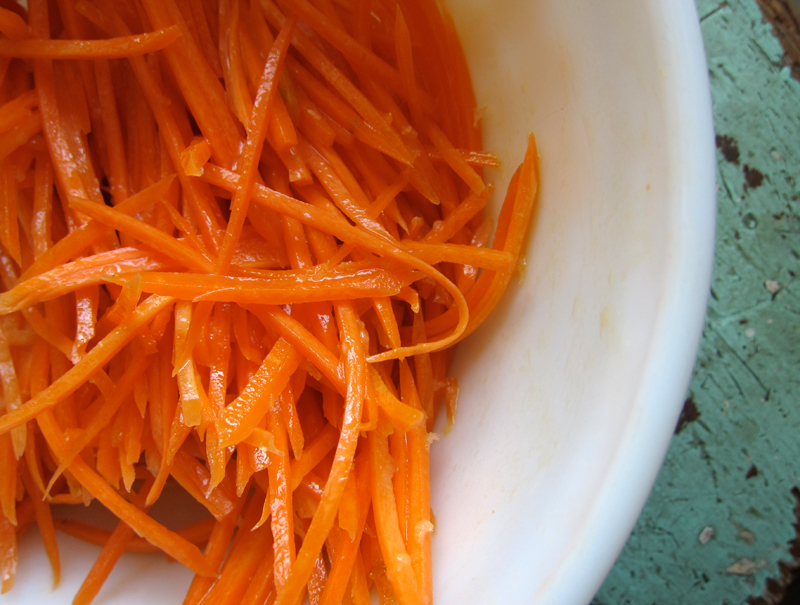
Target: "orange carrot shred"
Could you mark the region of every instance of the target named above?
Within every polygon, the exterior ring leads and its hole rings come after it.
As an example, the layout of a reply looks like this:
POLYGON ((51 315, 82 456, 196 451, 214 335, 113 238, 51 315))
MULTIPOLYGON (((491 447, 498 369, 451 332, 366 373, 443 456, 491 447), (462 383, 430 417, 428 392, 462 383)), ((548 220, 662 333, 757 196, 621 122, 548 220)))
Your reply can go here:
POLYGON ((495 220, 485 212, 494 189, 482 172, 501 161, 482 147, 475 95, 453 21, 436 0, 387 1, 275 0, 28 0, 27 7, 3 0, 0 7, 0 327, 0 593, 11 590, 17 574, 17 541, 35 520, 57 584, 61 562, 55 529, 103 548, 73 602, 93 603, 123 552, 162 553, 194 572, 184 605, 298 605, 369 604, 373 589, 382 604, 431 605, 433 592, 430 433, 445 414, 444 433, 453 426, 459 384, 449 373, 455 345, 486 319, 514 278, 537 202, 539 176, 534 135, 495 220), (172 498, 176 488, 209 514, 201 523, 175 530, 153 519, 149 508, 172 498), (52 516, 51 505, 87 504, 96 499, 118 519, 114 531, 52 516))

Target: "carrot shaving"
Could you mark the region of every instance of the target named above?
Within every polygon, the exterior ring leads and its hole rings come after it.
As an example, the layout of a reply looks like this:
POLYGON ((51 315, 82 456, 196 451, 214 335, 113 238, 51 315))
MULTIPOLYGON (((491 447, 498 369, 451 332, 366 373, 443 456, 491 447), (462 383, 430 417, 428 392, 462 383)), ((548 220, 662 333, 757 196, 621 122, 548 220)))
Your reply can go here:
POLYGON ((57 584, 62 564, 55 529, 103 548, 73 602, 87 604, 99 596, 115 564, 128 553, 163 553, 195 572, 184 604, 295 605, 307 596, 311 605, 368 604, 374 589, 381 604, 428 605, 433 601, 430 432, 441 423, 446 434, 455 423, 458 382, 449 373, 455 344, 482 324, 513 282, 536 207, 539 173, 533 135, 496 221, 484 212, 494 190, 483 169, 500 167, 499 158, 482 149, 474 93, 452 19, 432 0, 373 1, 363 0, 128 0, 117 2, 28 0, 28 11, 6 1, 0 9, 0 283, 0 592, 12 590, 18 565, 17 540, 35 520, 57 584), (175 529, 154 521, 149 509, 170 496, 174 485, 209 515, 197 525, 175 529), (87 504, 96 499, 119 519, 114 531, 59 518, 57 505, 87 504))
POLYGON ((0 39, 0 56, 30 59, 44 58, 65 60, 74 59, 110 59, 141 55, 164 49, 180 37, 181 33, 177 27, 174 26, 152 33, 103 40, 4 40, 0 39))

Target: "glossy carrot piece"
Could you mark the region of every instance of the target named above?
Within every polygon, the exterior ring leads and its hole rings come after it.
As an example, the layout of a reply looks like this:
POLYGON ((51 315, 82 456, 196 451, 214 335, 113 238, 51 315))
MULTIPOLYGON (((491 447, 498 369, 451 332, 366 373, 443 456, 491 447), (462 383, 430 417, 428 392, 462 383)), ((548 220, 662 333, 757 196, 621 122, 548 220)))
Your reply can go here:
POLYGON ((78 59, 113 59, 146 54, 161 50, 179 38, 181 33, 177 27, 173 26, 156 32, 104 40, 21 40, 13 41, 0 39, 0 56, 30 59, 57 59, 61 60, 78 59))
POLYGON ((371 482, 372 498, 377 534, 387 574, 398 600, 401 605, 413 605, 423 603, 422 593, 402 536, 398 512, 392 487, 392 460, 386 439, 373 431, 368 435, 371 469, 371 482))
POLYGON ((6 132, 19 124, 33 113, 33 109, 38 105, 38 98, 35 90, 29 90, 9 101, 0 107, 0 133, 6 132))
MULTIPOLYGON (((430 469, 428 433, 425 424, 421 423, 408 431, 406 442, 409 468, 408 477, 408 534, 406 542, 409 555, 421 592, 423 603, 430 605, 433 601, 432 588, 431 538, 433 527, 431 521, 430 498, 430 469)), ((400 361, 400 372, 401 395, 406 403, 417 410, 423 410, 410 368, 406 361, 400 361)))
MULTIPOLYGON (((231 539, 236 529, 240 511, 246 498, 238 498, 236 507, 233 512, 223 519, 215 524, 205 548, 204 555, 213 570, 218 571, 231 544, 231 539)), ((184 605, 194 605, 200 602, 214 583, 214 575, 195 574, 184 601, 184 605)))
MULTIPOLYGON (((168 530, 135 507, 126 501, 80 459, 76 459, 68 466, 72 475, 94 496, 138 533, 194 571, 203 575, 214 575, 214 570, 197 548, 173 532, 168 530)), ((49 445, 59 454, 64 453, 67 444, 51 412, 45 411, 36 418, 49 445)))
MULTIPOLYGON (((134 536, 134 530, 121 521, 110 535, 101 552, 75 596, 73 600, 73 605, 89 605, 97 595, 108 577, 117 561, 125 550, 129 542, 134 536)), ((140 508, 144 508, 144 501, 153 483, 153 479, 150 475, 132 500, 132 504, 140 508)))
POLYGON ((275 446, 280 453, 269 452, 270 465, 268 469, 269 477, 269 491, 262 515, 257 525, 262 525, 270 515, 271 532, 274 538, 273 544, 274 564, 274 581, 276 589, 279 593, 283 590, 290 573, 296 557, 295 536, 293 510, 291 467, 289 459, 289 444, 286 429, 280 409, 274 404, 268 413, 268 426, 275 438, 275 446))
POLYGON ((0 594, 4 594, 8 592, 13 588, 16 577, 18 559, 17 538, 17 531, 14 523, 10 520, 2 513, 0 513, 0 594))
POLYGON ((353 536, 345 532, 340 532, 340 539, 335 558, 332 562, 327 584, 320 601, 320 605, 332 605, 342 602, 349 581, 357 566, 356 560, 359 555, 359 548, 370 506, 371 497, 370 484, 370 470, 369 461, 366 456, 361 456, 358 460, 356 476, 357 484, 356 494, 358 506, 357 524, 353 536))
POLYGON ((12 11, 5 8, 0 8, 0 31, 11 40, 23 40, 30 37, 30 32, 28 27, 24 20, 19 15, 12 11))
POLYGON ((342 336, 343 355, 348 386, 343 424, 341 428, 341 435, 331 471, 318 509, 315 514, 287 581, 276 602, 280 605, 294 603, 299 597, 313 570, 314 563, 332 526, 344 489, 344 485, 350 472, 358 437, 358 427, 361 415, 361 410, 366 392, 366 382, 367 378, 364 346, 356 320, 356 315, 351 305, 347 303, 340 303, 337 307, 337 320, 342 336))
POLYGON ((277 81, 280 77, 284 60, 296 25, 296 19, 290 19, 283 26, 267 58, 255 101, 248 122, 248 134, 240 160, 240 175, 238 185, 231 204, 231 214, 216 267, 217 272, 225 272, 228 268, 245 219, 255 179, 255 170, 260 157, 277 89, 277 81))
MULTIPOLYGON (((113 532, 80 522, 55 518, 54 522, 56 529, 66 534, 91 544, 103 547, 110 541, 113 532)), ((215 519, 209 518, 175 531, 181 537, 198 546, 202 546, 208 541, 211 531, 217 523, 215 519)), ((159 549, 142 538, 133 533, 124 548, 124 552, 139 553, 158 553, 159 549)))
POLYGON ((99 343, 66 373, 44 390, 14 411, 0 417, 0 435, 30 420, 59 403, 63 399, 72 393, 90 376, 120 350, 138 331, 141 327, 158 313, 173 303, 173 299, 165 297, 153 296, 140 305, 130 318, 99 343))
POLYGON ((294 348, 284 340, 280 339, 265 358, 261 366, 240 395, 226 407, 219 420, 219 433, 221 446, 226 447, 239 443, 247 437, 276 402, 301 360, 294 348))
MULTIPOLYGON (((296 603, 305 591, 312 603, 369 603, 369 583, 376 585, 381 603, 431 603, 428 433, 443 401, 452 424, 458 383, 447 375, 453 344, 483 319, 513 277, 536 195, 535 141, 511 184, 491 249, 492 221, 482 214, 490 191, 481 169, 498 161, 482 150, 469 77, 451 18, 429 0, 339 3, 327 0, 134 0, 98 4, 83 0, 30 0, 30 24, 0 10, 0 32, 31 58, 32 78, 19 60, 0 60, 0 194, 0 223, 3 326, 0 359, 7 413, 0 417, 0 457, 7 472, 0 484, 0 509, 24 525, 35 517, 30 495, 17 507, 19 476, 31 491, 48 492, 53 503, 79 503, 96 497, 121 518, 117 533, 68 524, 69 531, 107 547, 77 601, 91 601, 122 550, 161 550, 197 571, 185 603, 296 603), (205 556, 179 533, 153 522, 146 512, 170 477, 211 513, 205 556), (120 481, 129 492, 139 479, 149 481, 132 504, 120 491, 120 481), (156 53, 136 50, 168 36, 175 38, 156 53), (250 503, 240 521, 246 493, 250 503)), ((13 546, 0 559, 6 589, 16 560, 13 546)))

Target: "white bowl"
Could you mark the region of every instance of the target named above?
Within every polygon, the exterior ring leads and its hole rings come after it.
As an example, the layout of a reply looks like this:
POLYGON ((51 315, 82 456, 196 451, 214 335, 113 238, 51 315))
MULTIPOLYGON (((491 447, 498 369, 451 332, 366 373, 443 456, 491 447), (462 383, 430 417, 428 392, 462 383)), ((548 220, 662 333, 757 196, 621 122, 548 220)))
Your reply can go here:
POLYGON ((525 274, 488 323, 460 348, 456 363, 461 387, 456 426, 433 450, 433 506, 437 521, 434 549, 435 601, 442 604, 476 603, 582 605, 590 601, 628 537, 657 475, 684 400, 701 333, 711 276, 715 221, 715 157, 708 75, 696 9, 693 0, 494 0, 461 0, 451 3, 471 68, 479 103, 488 107, 484 118, 485 146, 499 153, 505 166, 497 181, 501 191, 523 154, 525 132, 534 131, 539 142, 542 184, 539 215, 532 231, 525 274))
MULTIPOLYGON (((538 214, 527 255, 527 270, 487 325, 462 345, 457 360, 461 393, 456 428, 433 447, 433 505, 438 527, 433 541, 436 604, 523 604, 582 605, 590 601, 623 545, 647 497, 670 440, 691 373, 706 306, 713 251, 715 207, 713 133, 707 72, 696 10, 692 0, 459 0, 451 5, 470 63, 479 103, 487 108, 483 121, 486 147, 499 153, 505 168, 492 176, 501 192, 523 156, 527 131, 537 134, 541 158, 542 187, 538 214)), ((17 587, 1 599, 3 603, 69 603, 99 550, 60 535, 64 568, 60 589, 51 592, 48 566, 34 530, 23 540, 17 587)), ((162 556, 124 556, 99 597, 101 603, 181 603, 192 574, 182 566, 165 564, 162 556)))

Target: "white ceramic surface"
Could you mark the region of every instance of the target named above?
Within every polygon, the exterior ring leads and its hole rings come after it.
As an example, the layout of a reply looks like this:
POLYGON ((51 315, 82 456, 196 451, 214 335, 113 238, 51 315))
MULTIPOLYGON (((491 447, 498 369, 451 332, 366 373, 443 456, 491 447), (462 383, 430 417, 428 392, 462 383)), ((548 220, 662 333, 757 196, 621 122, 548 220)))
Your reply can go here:
POLYGON ((656 477, 685 396, 704 319, 712 264, 715 215, 715 163, 709 85, 697 14, 693 0, 460 0, 451 4, 471 66, 479 102, 487 106, 484 122, 487 148, 499 151, 506 164, 497 181, 501 189, 523 152, 525 131, 537 133, 542 175, 540 210, 528 251, 526 273, 488 323, 462 346, 456 361, 462 387, 455 430, 435 445, 433 463, 433 505, 438 523, 434 542, 435 594, 439 604, 477 603, 582 605, 590 601, 626 540, 656 477))
MULTIPOLYGON (((527 255, 527 269, 488 324, 461 346, 457 362, 461 391, 456 429, 433 446, 433 504, 438 526, 434 541, 436 602, 441 605, 494 604, 582 605, 589 602, 625 541, 643 505, 665 453, 688 383, 703 322, 712 260, 715 210, 713 133, 706 66, 693 0, 450 0, 470 63, 479 103, 487 107, 483 122, 487 148, 499 153, 505 167, 492 176, 501 192, 523 154, 527 131, 536 132, 540 148, 542 179, 540 208, 527 255)), ((18 584, 0 603, 69 603, 98 550, 62 537, 64 572, 60 589, 52 592, 47 564, 34 530, 22 541, 18 584)), ((97 604, 180 603, 190 580, 188 571, 159 557, 126 556, 111 576, 97 604)))

